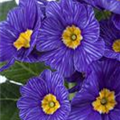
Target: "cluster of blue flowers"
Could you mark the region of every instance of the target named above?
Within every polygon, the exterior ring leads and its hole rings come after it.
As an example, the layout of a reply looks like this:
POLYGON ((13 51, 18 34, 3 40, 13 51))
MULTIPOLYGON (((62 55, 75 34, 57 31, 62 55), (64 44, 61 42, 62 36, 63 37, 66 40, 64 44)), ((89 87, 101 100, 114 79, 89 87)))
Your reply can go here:
POLYGON ((26 85, 22 86, 20 90, 21 96, 17 103, 20 113, 19 113, 21 120, 94 120, 120 120, 120 1, 118 0, 61 0, 48 2, 44 0, 20 0, 19 6, 15 8, 8 13, 6 21, 0 22, 0 62, 7 62, 0 70, 1 71, 7 69, 17 61, 32 63, 35 62, 43 62, 53 70, 57 70, 54 72, 47 70, 43 71, 38 77, 31 78, 26 85), (111 14, 106 19, 98 21, 95 15, 95 10, 103 12, 107 11, 111 14), (74 84, 73 88, 65 88, 65 82, 74 84), (68 99, 71 93, 75 93, 72 100, 68 99))

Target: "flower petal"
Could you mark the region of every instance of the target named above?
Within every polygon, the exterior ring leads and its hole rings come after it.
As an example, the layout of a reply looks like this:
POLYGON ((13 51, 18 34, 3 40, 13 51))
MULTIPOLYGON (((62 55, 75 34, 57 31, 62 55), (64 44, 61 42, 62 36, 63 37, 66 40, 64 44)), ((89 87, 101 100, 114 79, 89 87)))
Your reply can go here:
POLYGON ((74 73, 75 70, 74 69, 73 56, 72 58, 74 51, 72 50, 70 50, 65 47, 60 47, 62 48, 59 48, 55 50, 45 53, 41 56, 41 61, 45 61, 46 64, 50 66, 51 66, 51 68, 58 70, 60 73, 61 74, 65 76, 69 76, 74 73))

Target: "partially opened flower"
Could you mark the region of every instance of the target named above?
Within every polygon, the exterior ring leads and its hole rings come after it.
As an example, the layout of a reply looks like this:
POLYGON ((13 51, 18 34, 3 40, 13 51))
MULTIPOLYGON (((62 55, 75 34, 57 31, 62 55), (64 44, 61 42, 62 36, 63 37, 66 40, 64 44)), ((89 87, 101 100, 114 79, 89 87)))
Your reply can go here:
POLYGON ((86 74, 88 73, 84 73, 76 71, 76 72, 69 77, 65 78, 69 85, 69 83, 75 84, 73 87, 69 89, 70 94, 71 93, 79 91, 81 88, 85 79, 85 77, 86 79, 88 75, 86 74))
POLYGON ((57 72, 53 73, 49 70, 45 70, 40 76, 35 78, 31 78, 26 85, 22 87, 20 91, 22 96, 19 100, 17 104, 17 105, 20 110, 20 118, 23 120, 67 120, 70 110, 70 104, 68 98, 68 92, 64 86, 64 81, 63 77, 59 74, 57 72))
POLYGON ((116 28, 111 20, 105 20, 100 22, 101 32, 101 36, 105 42, 105 51, 104 56, 108 58, 116 59, 120 61, 120 30, 116 28))
POLYGON ((99 120, 120 120, 120 73, 119 75, 120 69, 120 64, 118 61, 114 60, 104 60, 106 61, 101 61, 93 64, 96 66, 92 73, 88 78, 84 84, 81 90, 81 91, 78 92, 75 97, 72 101, 72 110, 71 112, 68 120, 94 120, 92 119, 99 120))
POLYGON ((46 7, 46 18, 43 23, 41 27, 41 34, 38 38, 39 43, 37 45, 37 49, 43 53, 41 60, 46 62, 45 63, 50 66, 54 69, 56 69, 60 72, 66 77, 68 77, 73 74, 76 70, 82 72, 80 71, 84 72, 87 68, 87 65, 91 63, 93 61, 97 60, 102 56, 104 49, 104 42, 100 39, 99 38, 99 24, 97 20, 95 19, 93 9, 89 6, 78 3, 71 0, 61 0, 58 2, 50 2, 46 7))
POLYGON ((91 5, 95 7, 103 10, 107 10, 117 14, 120 14, 120 10, 119 7, 120 9, 120 4, 119 0, 78 0, 80 2, 82 1, 86 2, 86 3, 91 5))
POLYGON ((37 61, 39 57, 39 53, 33 51, 37 51, 35 48, 38 32, 38 30, 41 24, 41 13, 37 3, 36 0, 20 0, 20 5, 12 10, 8 13, 7 20, 0 23, 0 62, 8 62, 8 64, 2 68, 0 70, 1 71, 7 68, 12 64, 13 64, 15 60, 18 60, 28 62, 33 62, 37 61))

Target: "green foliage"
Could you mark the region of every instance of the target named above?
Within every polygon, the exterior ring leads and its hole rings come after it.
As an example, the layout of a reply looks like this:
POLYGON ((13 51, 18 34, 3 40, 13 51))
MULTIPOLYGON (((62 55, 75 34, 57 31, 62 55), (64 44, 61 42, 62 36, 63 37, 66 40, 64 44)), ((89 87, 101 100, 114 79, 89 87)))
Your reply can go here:
POLYGON ((16 4, 14 0, 11 2, 12 1, 8 2, 5 2, 0 4, 0 21, 6 20, 5 19, 9 10, 16 6, 16 4))
MULTIPOLYGON (((0 94, 1 97, 0 99, 1 100, 2 97, 3 98, 7 100, 7 98, 11 98, 16 99, 19 98, 20 94, 19 93, 19 85, 14 84, 9 82, 8 80, 6 83, 0 84, 1 89, 0 94), (3 92, 2 93, 2 91, 3 91, 3 92)), ((15 101, 16 101, 17 100, 15 100, 15 101)))
POLYGON ((1 102, 1 112, 0 116, 1 114, 0 119, 3 120, 20 120, 18 113, 18 110, 16 106, 16 102, 12 101, 5 101, 5 100, 1 102))
POLYGON ((25 82, 30 78, 34 76, 38 76, 46 67, 45 68, 44 64, 40 63, 30 63, 32 64, 28 63, 17 62, 19 61, 15 62, 15 64, 7 70, 6 70, 1 73, 0 74, 7 77, 8 80, 13 80, 17 82, 23 83, 27 83, 25 82))
POLYGON ((101 11, 97 9, 94 9, 95 13, 95 15, 98 21, 102 20, 107 19, 111 16, 111 12, 107 11, 101 11))
POLYGON ((20 86, 12 84, 8 82, 5 83, 1 84, 0 85, 0 89, 1 87, 0 93, 0 97, 1 95, 0 100, 0 107, 1 111, 0 116, 0 120, 20 120, 18 114, 18 110, 16 104, 17 101, 20 96, 19 92, 19 88, 20 86))

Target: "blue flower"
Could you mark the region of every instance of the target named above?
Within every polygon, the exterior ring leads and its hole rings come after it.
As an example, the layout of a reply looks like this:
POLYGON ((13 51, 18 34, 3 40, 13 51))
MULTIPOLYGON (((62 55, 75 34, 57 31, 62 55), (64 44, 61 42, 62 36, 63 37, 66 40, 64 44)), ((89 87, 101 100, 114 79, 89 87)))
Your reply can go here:
POLYGON ((119 75, 120 69, 120 64, 118 61, 109 59, 93 63, 95 65, 92 65, 93 69, 93 71, 87 79, 80 91, 78 92, 72 101, 72 110, 71 112, 68 120, 94 120, 92 119, 99 120, 120 120, 120 115, 119 117, 120 111, 120 73, 119 75))
POLYGON ((59 73, 55 72, 53 73, 49 70, 45 70, 40 76, 35 78, 31 78, 26 85, 22 87, 20 91, 22 96, 21 97, 18 102, 17 105, 20 110, 20 118, 23 120, 61 120, 67 120, 70 110, 70 104, 68 98, 68 92, 64 86, 64 80, 62 76, 59 73))
POLYGON ((108 58, 116 59, 120 61, 120 30, 116 28, 111 20, 105 20, 100 22, 101 32, 101 36, 105 42, 105 49, 104 56, 108 58))
POLYGON ((0 71, 1 71, 8 68, 10 66, 16 61, 14 60, 18 60, 26 62, 34 62, 39 60, 40 54, 35 48, 37 37, 39 32, 38 29, 40 28, 41 22, 41 12, 36 1, 34 0, 21 0, 20 3, 20 5, 12 10, 8 13, 7 20, 0 23, 0 41, 1 39, 0 46, 0 62, 8 62, 8 64, 7 64, 0 69, 0 71))
POLYGON ((46 7, 46 18, 43 23, 41 27, 41 33, 38 39, 37 49, 41 52, 43 52, 43 56, 42 54, 41 59, 43 61, 52 68, 57 70, 61 73, 66 77, 67 77, 73 74, 76 70, 80 72, 84 72, 87 68, 87 65, 96 60, 97 60, 102 57, 104 50, 104 41, 99 38, 99 24, 97 20, 95 18, 94 13, 92 7, 75 2, 71 0, 62 0, 59 2, 50 2, 46 7))

